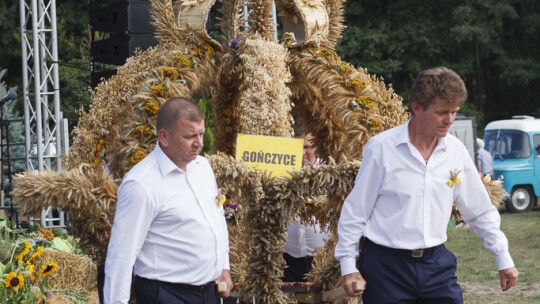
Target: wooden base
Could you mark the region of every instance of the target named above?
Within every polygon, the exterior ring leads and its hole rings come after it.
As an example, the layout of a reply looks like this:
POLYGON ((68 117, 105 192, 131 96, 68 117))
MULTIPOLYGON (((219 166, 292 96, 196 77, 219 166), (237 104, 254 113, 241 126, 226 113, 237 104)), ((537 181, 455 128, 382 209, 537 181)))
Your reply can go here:
MULTIPOLYGON (((309 303, 331 303, 335 301, 344 299, 348 297, 345 291, 342 287, 326 291, 322 291, 320 287, 316 286, 282 286, 281 289, 289 298, 295 298, 298 302, 309 303)), ((358 291, 365 289, 365 281, 354 281, 353 284, 353 290, 358 291)), ((242 296, 237 292, 231 292, 230 297, 235 298, 239 298, 242 296)), ((359 303, 359 298, 355 298, 349 303, 359 303)), ((219 290, 219 284, 218 286, 218 292, 219 290)))

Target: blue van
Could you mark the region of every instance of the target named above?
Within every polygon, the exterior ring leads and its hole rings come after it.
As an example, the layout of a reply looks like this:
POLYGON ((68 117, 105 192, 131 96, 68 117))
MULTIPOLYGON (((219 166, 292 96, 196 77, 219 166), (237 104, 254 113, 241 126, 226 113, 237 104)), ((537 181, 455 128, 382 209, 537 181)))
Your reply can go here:
POLYGON ((484 138, 485 144, 485 149, 489 151, 493 158, 494 175, 494 179, 503 181, 503 187, 510 195, 506 202, 507 209, 512 212, 526 212, 531 210, 537 203, 537 199, 540 195, 540 119, 528 116, 520 115, 508 120, 502 120, 490 122, 485 128, 484 138))

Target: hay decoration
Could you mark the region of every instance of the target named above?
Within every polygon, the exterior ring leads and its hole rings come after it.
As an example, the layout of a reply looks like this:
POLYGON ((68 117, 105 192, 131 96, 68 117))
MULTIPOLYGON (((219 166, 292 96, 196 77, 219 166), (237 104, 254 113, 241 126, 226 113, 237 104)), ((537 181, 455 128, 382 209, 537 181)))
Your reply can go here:
POLYGON ((227 1, 222 1, 222 7, 221 11, 223 16, 224 17, 218 18, 218 26, 222 29, 224 41, 228 44, 240 33, 240 28, 243 22, 242 6, 243 2, 242 0, 229 0, 227 1))
POLYGON ((122 145, 115 146, 115 154, 109 166, 111 173, 116 177, 121 177, 133 166, 153 150, 157 140, 156 119, 155 114, 148 115, 149 101, 152 102, 153 113, 157 114, 157 110, 166 100, 169 96, 190 96, 196 92, 208 95, 210 88, 215 87, 215 76, 213 72, 216 68, 214 58, 216 51, 205 42, 201 45, 197 44, 187 44, 188 51, 184 52, 173 50, 167 51, 160 66, 154 68, 150 77, 140 84, 140 90, 129 99, 133 110, 122 123, 120 129, 120 134, 128 134, 122 140, 122 145), (140 133, 134 131, 146 125, 144 136, 134 136, 140 133), (190 62, 188 66, 176 58, 184 58, 190 62))
POLYGON ((105 174, 102 168, 95 168, 90 165, 82 165, 77 169, 59 172, 49 171, 44 171, 37 173, 26 172, 15 177, 16 186, 12 192, 13 197, 19 204, 21 214, 34 214, 49 206, 58 207, 69 214, 72 220, 73 228, 72 233, 80 237, 80 245, 86 253, 92 256, 96 262, 103 263, 105 259, 107 246, 112 226, 112 219, 114 215, 116 202, 116 191, 118 186, 109 175, 105 174))
POLYGON ((273 23, 271 20, 271 10, 272 2, 265 0, 249 0, 248 5, 250 12, 250 18, 252 21, 252 23, 247 31, 246 36, 260 37, 269 41, 273 40, 273 23))
POLYGON ((330 47, 332 50, 337 43, 337 41, 342 37, 341 33, 345 30, 346 26, 344 24, 344 9, 345 1, 341 0, 325 0, 326 8, 329 15, 329 30, 327 38, 330 47))
POLYGON ((135 56, 128 59, 125 65, 118 68, 117 74, 107 80, 100 83, 92 93, 93 102, 88 113, 81 110, 78 126, 72 131, 75 135, 73 144, 70 149, 68 160, 70 168, 76 168, 83 163, 94 163, 96 145, 100 139, 104 139, 104 148, 98 151, 97 159, 101 160, 105 152, 115 148, 119 145, 120 122, 124 116, 130 113, 132 109, 128 100, 140 89, 140 83, 149 78, 153 70, 162 63, 165 48, 162 44, 142 52, 137 52, 135 56))
POLYGON ((383 81, 368 74, 365 69, 354 69, 347 64, 341 61, 338 55, 330 49, 308 47, 300 50, 291 50, 288 64, 294 77, 290 85, 294 97, 293 101, 297 106, 300 121, 306 126, 307 131, 314 135, 316 148, 320 157, 326 160, 330 157, 337 159, 345 156, 349 159, 360 159, 363 148, 368 139, 382 131, 404 123, 408 117, 401 99, 391 88, 387 88, 383 81), (350 106, 353 101, 358 105, 358 109, 350 106))
POLYGON ((301 47, 309 45, 314 45, 318 47, 324 42, 327 42, 328 31, 329 27, 329 17, 325 6, 321 0, 276 0, 276 6, 282 19, 283 32, 293 33, 297 42, 293 47, 301 47))
POLYGON ((291 94, 290 89, 284 84, 292 78, 286 66, 287 51, 281 46, 258 36, 247 38, 239 45, 240 60, 238 69, 244 76, 243 83, 239 88, 238 97, 241 101, 237 103, 238 108, 233 110, 233 119, 240 121, 238 132, 245 134, 267 135, 287 137, 292 134, 292 122, 290 98, 291 94), (238 117, 234 117, 234 113, 238 113, 238 117))
MULTIPOLYGON (((171 1, 151 1, 152 8, 150 12, 153 20, 152 24, 155 29, 154 37, 162 44, 166 44, 183 45, 185 38, 180 34, 182 29, 178 26, 175 21, 175 14, 171 5, 171 1)), ((182 2, 181 0, 176 2, 182 2)))
POLYGON ((243 83, 243 75, 240 70, 239 57, 234 54, 227 54, 223 59, 223 63, 218 69, 217 73, 219 82, 211 102, 213 114, 212 124, 216 127, 213 131, 213 152, 223 152, 232 155, 236 141, 236 136, 239 132, 239 120, 236 119, 239 115, 238 109, 240 100, 236 93, 240 84, 243 83))
MULTIPOLYGON (((291 178, 271 178, 263 172, 249 168, 243 163, 223 154, 219 153, 208 157, 215 172, 220 192, 228 194, 228 200, 234 201, 245 207, 245 214, 236 227, 230 230, 231 264, 236 266, 231 266, 233 277, 241 282, 239 288, 243 294, 255 295, 266 303, 286 303, 287 299, 280 289, 283 270, 285 265, 282 257, 284 242, 286 238, 286 228, 295 214, 299 213, 305 223, 314 216, 318 218, 322 227, 326 227, 330 231, 336 231, 339 210, 345 196, 352 188, 360 162, 349 162, 344 159, 338 163, 332 160, 318 167, 306 166, 300 171, 291 172, 291 178), (306 203, 306 197, 321 197, 317 202, 306 203), (327 197, 325 189, 333 189, 331 197, 327 197)), ((321 281, 339 275, 332 249, 319 256, 332 262, 333 267, 323 267, 317 271, 318 275, 313 281, 331 287, 337 281, 321 281)))
POLYGON ((49 287, 49 289, 68 289, 76 292, 83 293, 87 291, 91 291, 97 288, 97 265, 93 262, 89 256, 74 254, 75 253, 59 252, 45 248, 40 257, 36 259, 35 264, 37 265, 44 264, 52 260, 57 264, 56 271, 47 276, 49 287))

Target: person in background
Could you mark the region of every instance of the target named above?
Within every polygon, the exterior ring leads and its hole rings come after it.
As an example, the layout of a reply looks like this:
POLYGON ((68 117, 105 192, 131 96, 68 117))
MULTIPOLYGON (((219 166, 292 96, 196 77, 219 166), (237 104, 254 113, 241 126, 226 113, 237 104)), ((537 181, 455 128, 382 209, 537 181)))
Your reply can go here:
MULTIPOLYGON (((311 226, 305 226, 300 223, 300 219, 296 217, 289 226, 287 230, 288 239, 285 245, 284 259, 285 259, 287 266, 284 271, 283 282, 306 282, 305 275, 311 271, 312 267, 313 253, 316 248, 324 246, 324 243, 328 235, 320 230, 319 225, 311 226)), ((313 136, 309 133, 304 136, 303 128, 299 125, 295 125, 295 138, 304 139, 303 150, 302 165, 305 166, 309 164, 318 165, 318 160, 316 156, 316 152, 312 142, 313 136)))
POLYGON ((479 138, 476 139, 477 151, 477 162, 478 172, 483 176, 490 175, 492 178, 494 173, 493 164, 493 160, 491 154, 486 150, 484 148, 485 145, 483 140, 479 138))
POLYGON ((109 304, 125 304, 129 301, 133 266, 135 275, 134 292, 138 304, 168 303, 187 304, 218 303, 216 282, 225 282, 227 287, 220 297, 227 297, 233 286, 229 269, 229 252, 227 227, 222 207, 218 205, 218 190, 213 170, 206 158, 200 156, 205 128, 203 111, 194 103, 187 98, 172 98, 162 105, 157 115, 157 125, 158 141, 153 151, 126 174, 118 191, 118 200, 105 265, 104 303, 109 304))
POLYGON ((467 92, 463 81, 455 72, 445 67, 439 67, 420 72, 410 91, 412 116, 407 123, 383 132, 371 138, 363 149, 363 159, 357 175, 354 187, 344 202, 338 225, 338 242, 335 249, 335 256, 340 262, 342 277, 342 286, 350 297, 362 295, 363 304, 404 303, 463 303, 462 292, 455 275, 457 264, 456 258, 443 244, 447 239, 446 229, 455 201, 464 219, 483 240, 486 248, 493 253, 500 277, 500 286, 504 292, 516 284, 518 272, 508 250, 508 240, 500 228, 500 214, 492 204, 475 165, 461 141, 448 133, 461 104, 467 99, 467 92), (366 290, 353 290, 353 282, 365 280, 366 290), (362 235, 365 239, 360 255, 359 268, 355 267, 362 235))

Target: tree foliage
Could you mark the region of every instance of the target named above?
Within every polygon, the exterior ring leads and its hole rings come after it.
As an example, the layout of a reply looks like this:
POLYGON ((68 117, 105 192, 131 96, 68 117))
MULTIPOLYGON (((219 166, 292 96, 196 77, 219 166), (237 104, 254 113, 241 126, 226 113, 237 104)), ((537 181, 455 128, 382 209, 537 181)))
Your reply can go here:
POLYGON ((480 129, 491 120, 507 118, 515 114, 526 114, 540 116, 539 103, 536 98, 540 92, 540 54, 536 51, 540 45, 540 2, 532 0, 456 0, 431 1, 427 0, 399 1, 394 0, 363 0, 349 2, 346 12, 348 27, 337 49, 344 59, 357 65, 367 67, 370 72, 382 76, 387 82, 391 82, 398 93, 409 103, 408 94, 415 77, 422 69, 444 65, 456 70, 465 80, 469 93, 467 111, 471 113, 483 113, 485 117, 477 117, 480 129))

